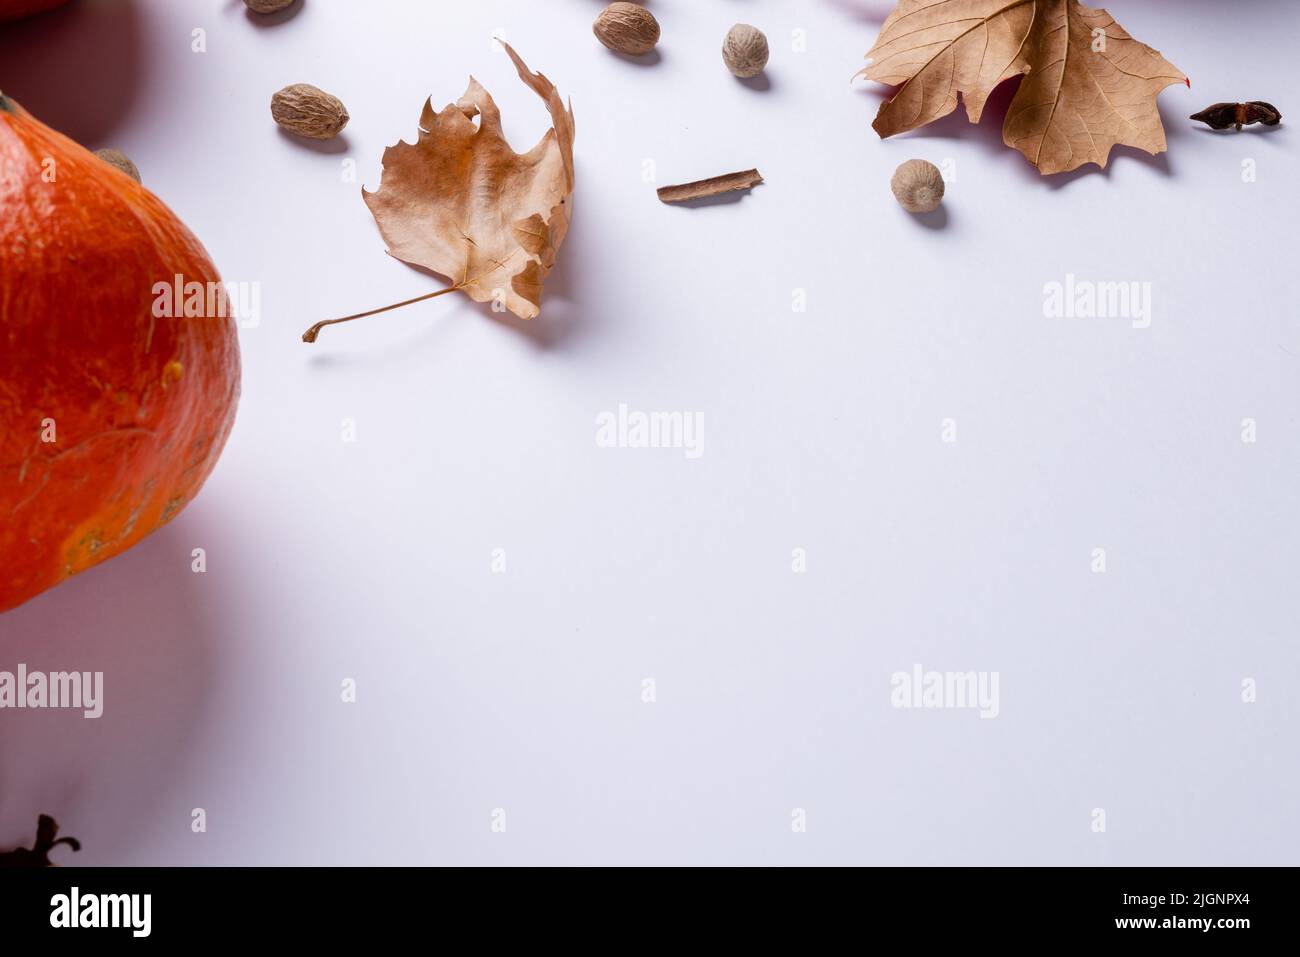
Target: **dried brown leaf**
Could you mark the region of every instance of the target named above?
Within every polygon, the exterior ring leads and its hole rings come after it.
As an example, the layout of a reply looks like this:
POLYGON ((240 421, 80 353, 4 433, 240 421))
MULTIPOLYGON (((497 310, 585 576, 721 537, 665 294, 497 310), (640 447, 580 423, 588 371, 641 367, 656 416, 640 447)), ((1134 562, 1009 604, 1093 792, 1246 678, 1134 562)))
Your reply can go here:
POLYGON ((872 80, 901 87, 893 98, 882 105, 873 126, 882 138, 921 127, 954 111, 960 94, 971 122, 977 123, 993 88, 1006 79, 1025 74, 1004 123, 1003 142, 1023 153, 1043 174, 1066 172, 1092 162, 1104 167, 1114 145, 1134 146, 1154 155, 1166 150, 1166 140, 1155 100, 1161 89, 1188 79, 1155 50, 1132 38, 1105 10, 1088 8, 1075 0, 899 0, 868 55, 873 61, 861 74, 872 80))
POLYGON ((503 135, 499 110, 488 92, 472 76, 464 97, 437 113, 429 100, 425 103, 416 144, 401 142, 384 150, 381 188, 363 194, 392 256, 447 277, 456 287, 478 302, 500 301, 519 318, 531 319, 539 315, 544 284, 569 228, 574 181, 574 119, 553 85, 541 74, 533 74, 512 48, 503 43, 521 78, 546 104, 554 125, 528 154, 516 154, 503 135))

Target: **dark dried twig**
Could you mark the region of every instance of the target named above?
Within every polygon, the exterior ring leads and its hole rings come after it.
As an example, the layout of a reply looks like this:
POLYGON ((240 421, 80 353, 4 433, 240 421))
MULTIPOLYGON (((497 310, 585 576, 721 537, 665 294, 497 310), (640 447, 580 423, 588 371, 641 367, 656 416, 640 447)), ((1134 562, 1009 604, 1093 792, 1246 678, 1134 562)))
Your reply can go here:
POLYGON ((756 169, 752 169, 685 184, 664 187, 657 190, 658 198, 665 203, 679 203, 716 196, 732 191, 749 189, 763 182, 763 178, 756 169))
POLYGON ((39 815, 36 839, 32 849, 19 848, 6 852, 0 852, 0 868, 34 868, 55 866, 49 859, 49 852, 58 844, 67 844, 74 852, 80 850, 81 846, 77 839, 69 837, 56 838, 59 827, 56 821, 48 815, 39 815))

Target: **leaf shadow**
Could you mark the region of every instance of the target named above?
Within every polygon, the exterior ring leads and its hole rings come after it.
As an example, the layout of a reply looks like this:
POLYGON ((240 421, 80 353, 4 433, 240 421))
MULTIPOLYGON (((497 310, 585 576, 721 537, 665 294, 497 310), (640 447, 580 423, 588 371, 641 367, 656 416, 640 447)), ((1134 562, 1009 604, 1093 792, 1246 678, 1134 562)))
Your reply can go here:
POLYGON ((587 273, 582 264, 600 262, 603 242, 591 232, 591 217, 583 217, 580 203, 575 202, 568 233, 546 282, 539 316, 532 320, 523 320, 509 313, 493 312, 488 304, 479 304, 486 315, 500 325, 521 335, 539 349, 551 350, 572 344, 576 339, 588 336, 593 330, 592 313, 588 306, 592 300, 587 282, 587 273))

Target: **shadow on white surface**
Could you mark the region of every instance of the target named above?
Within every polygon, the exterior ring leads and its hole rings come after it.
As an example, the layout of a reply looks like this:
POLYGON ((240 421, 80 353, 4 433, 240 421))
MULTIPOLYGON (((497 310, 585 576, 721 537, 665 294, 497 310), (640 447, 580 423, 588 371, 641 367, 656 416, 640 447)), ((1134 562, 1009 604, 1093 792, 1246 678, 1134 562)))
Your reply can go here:
POLYGON ((17 23, 6 23, 0 31, 0 87, 39 120, 91 149, 112 146, 112 137, 135 100, 143 82, 147 57, 141 47, 143 7, 137 0, 76 0, 68 5, 17 23))
MULTIPOLYGON (((27 841, 39 813, 53 814, 65 833, 83 841, 82 854, 64 853, 64 863, 112 863, 142 833, 157 826, 158 807, 179 775, 209 709, 222 642, 219 600, 213 603, 214 576, 193 574, 189 557, 194 528, 183 517, 131 550, 0 616, 0 669, 13 673, 21 663, 29 672, 102 671, 102 716, 91 720, 79 709, 5 710, 0 718, 0 849, 27 841)), ((177 833, 186 833, 187 820, 176 820, 177 833)))
POLYGON ((298 135, 281 127, 277 127, 278 133, 282 140, 296 148, 329 155, 345 154, 349 148, 349 141, 345 132, 326 140, 318 140, 298 135))
POLYGON ((742 202, 753 193, 755 189, 762 189, 766 183, 760 181, 753 188, 731 191, 711 196, 707 196, 666 204, 677 209, 699 209, 737 204, 742 202))
POLYGON ((627 54, 612 50, 608 50, 609 56, 636 66, 645 67, 658 66, 665 58, 658 47, 645 54, 637 55, 627 54))
POLYGON ((912 214, 913 220, 925 229, 934 230, 942 230, 948 227, 950 214, 948 207, 942 205, 937 209, 929 212, 912 214))
MULTIPOLYGON (((585 293, 587 272, 583 264, 599 261, 591 233, 591 216, 584 216, 580 198, 576 203, 568 234, 545 284, 540 315, 535 320, 522 320, 508 313, 495 313, 487 304, 476 304, 484 315, 517 332, 542 349, 559 349, 591 331, 593 317, 589 307, 594 298, 585 293)), ((583 170, 578 162, 575 176, 580 185, 583 170)))
POLYGON ((769 71, 765 71, 756 76, 748 78, 737 78, 736 82, 740 85, 752 91, 760 93, 768 92, 774 88, 776 84, 769 71))
POLYGON ((829 6, 852 19, 878 26, 883 22, 896 5, 892 0, 826 0, 829 6))

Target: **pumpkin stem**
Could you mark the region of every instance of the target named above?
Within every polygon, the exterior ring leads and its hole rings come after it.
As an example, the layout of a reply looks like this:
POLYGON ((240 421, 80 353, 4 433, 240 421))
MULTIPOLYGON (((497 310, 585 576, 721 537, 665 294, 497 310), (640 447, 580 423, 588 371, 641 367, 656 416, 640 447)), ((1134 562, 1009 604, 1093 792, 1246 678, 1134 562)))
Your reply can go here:
POLYGON ((461 289, 469 283, 462 283, 427 294, 376 309, 344 317, 318 322, 302 334, 302 341, 308 343, 314 343, 322 329, 326 326, 346 322, 379 314, 441 296, 461 289))
POLYGON ((13 109, 12 102, 0 91, 0 111, 13 113, 13 109))

